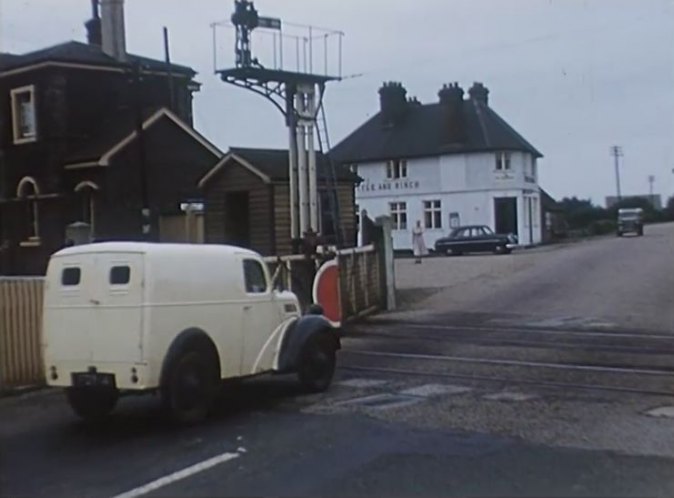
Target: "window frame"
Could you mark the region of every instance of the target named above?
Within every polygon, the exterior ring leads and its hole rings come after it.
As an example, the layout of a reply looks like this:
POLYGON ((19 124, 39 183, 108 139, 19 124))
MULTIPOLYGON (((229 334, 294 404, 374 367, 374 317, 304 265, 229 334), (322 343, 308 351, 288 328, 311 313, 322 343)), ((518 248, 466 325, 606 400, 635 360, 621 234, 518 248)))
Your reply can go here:
POLYGON ((424 225, 425 229, 436 230, 442 230, 442 201, 439 199, 433 199, 431 200, 426 200, 422 201, 422 204, 424 216, 424 225))
POLYGON ((242 260, 243 282, 244 286, 244 290, 247 295, 253 295, 258 296, 268 294, 270 290, 270 284, 268 276, 265 270, 265 265, 260 261, 256 259, 250 258, 245 258, 242 260), (248 274, 247 269, 247 264, 251 264, 251 263, 256 265, 260 270, 262 276, 264 280, 265 286, 263 291, 249 290, 254 287, 249 288, 248 274))
POLYGON ((393 159, 387 161, 386 174, 387 180, 391 180, 406 179, 408 176, 407 159, 393 159))
POLYGON ((39 212, 38 199, 40 192, 37 182, 33 177, 27 176, 21 179, 17 186, 17 198, 27 202, 27 212, 30 229, 30 233, 26 240, 20 241, 20 247, 28 247, 39 246, 41 242, 39 226, 39 212), (23 192, 28 184, 32 189, 32 193, 23 192))
POLYGON ((38 137, 37 111, 35 85, 27 85, 10 90, 10 97, 12 130, 13 144, 18 145, 37 141, 38 137), (32 106, 32 132, 24 135, 21 131, 22 113, 20 107, 19 96, 26 93, 30 95, 30 102, 32 106))
POLYGON ((496 167, 496 171, 503 172, 512 171, 512 153, 509 151, 502 151, 496 153, 495 159, 496 167))
POLYGON ((395 230, 407 230, 407 202, 389 202, 389 211, 392 221, 393 226, 392 229, 395 230))

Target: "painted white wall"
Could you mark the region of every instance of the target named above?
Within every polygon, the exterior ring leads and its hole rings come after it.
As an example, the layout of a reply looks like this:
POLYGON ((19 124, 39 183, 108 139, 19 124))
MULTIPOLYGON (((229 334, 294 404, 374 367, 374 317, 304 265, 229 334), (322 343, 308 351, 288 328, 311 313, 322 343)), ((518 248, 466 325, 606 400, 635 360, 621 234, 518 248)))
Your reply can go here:
POLYGON ((522 245, 539 244, 543 238, 540 216, 540 190, 531 169, 535 159, 529 153, 513 152, 511 156, 511 169, 507 171, 496 171, 495 153, 458 154, 407 160, 407 179, 386 179, 387 162, 358 164, 358 173, 364 180, 355 193, 359 211, 366 210, 370 218, 390 214, 390 202, 405 202, 407 207, 407 228, 403 230, 393 230, 394 249, 411 249, 411 232, 417 220, 424 221, 424 201, 441 200, 442 227, 438 229, 425 229, 424 236, 427 245, 432 248, 436 240, 450 233, 450 213, 458 213, 460 225, 483 224, 495 228, 494 209, 494 199, 500 197, 517 197, 519 241, 522 245), (533 221, 529 230, 528 198, 532 198, 533 221))

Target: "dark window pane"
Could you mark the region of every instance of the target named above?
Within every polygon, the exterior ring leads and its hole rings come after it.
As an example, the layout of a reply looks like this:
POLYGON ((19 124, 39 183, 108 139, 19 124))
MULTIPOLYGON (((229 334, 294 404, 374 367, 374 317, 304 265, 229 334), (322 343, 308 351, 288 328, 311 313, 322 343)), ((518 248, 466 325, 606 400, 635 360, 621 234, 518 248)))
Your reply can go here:
POLYGON ((442 223, 441 222, 441 212, 439 211, 435 211, 434 214, 434 228, 441 228, 442 223))
POLYGON ((130 266, 116 266, 111 268, 110 272, 109 279, 111 285, 125 285, 129 283, 130 279, 130 266))
POLYGON ((75 286, 79 285, 81 277, 81 272, 80 268, 76 267, 72 267, 70 268, 66 268, 62 271, 62 275, 61 282, 63 286, 75 286))
POLYGON ((433 228, 432 221, 432 213, 428 211, 426 211, 425 214, 425 228, 433 228))
POLYGON ((244 272, 246 291, 248 293, 265 293, 267 290, 267 284, 264 271, 261 265, 258 261, 250 260, 244 260, 244 272))

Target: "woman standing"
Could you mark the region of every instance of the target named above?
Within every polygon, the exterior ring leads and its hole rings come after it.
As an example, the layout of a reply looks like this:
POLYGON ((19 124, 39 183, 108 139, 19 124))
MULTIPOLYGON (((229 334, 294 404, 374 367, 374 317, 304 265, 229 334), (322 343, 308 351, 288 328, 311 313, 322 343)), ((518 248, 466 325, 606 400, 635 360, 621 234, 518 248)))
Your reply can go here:
POLYGON ((425 244, 423 236, 423 230, 421 226, 421 222, 417 221, 416 225, 412 233, 412 241, 413 251, 415 258, 415 264, 420 264, 422 261, 422 257, 427 255, 428 251, 425 244))

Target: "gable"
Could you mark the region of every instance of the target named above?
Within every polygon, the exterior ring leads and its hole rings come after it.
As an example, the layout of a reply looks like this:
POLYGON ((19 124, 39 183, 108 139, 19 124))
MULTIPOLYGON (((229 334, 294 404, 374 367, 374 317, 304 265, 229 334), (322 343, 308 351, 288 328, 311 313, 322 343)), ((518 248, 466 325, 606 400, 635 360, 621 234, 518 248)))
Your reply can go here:
MULTIPOLYGON (((119 153, 137 140, 137 133, 136 128, 137 116, 132 112, 125 111, 118 113, 107 121, 106 125, 79 150, 70 155, 65 164, 65 169, 76 169, 84 167, 108 166, 115 155, 119 153)), ((161 124, 164 130, 167 125, 208 151, 216 159, 222 158, 223 153, 202 135, 182 121, 166 108, 162 108, 152 113, 148 112, 144 114, 142 128, 147 131, 161 124)))

